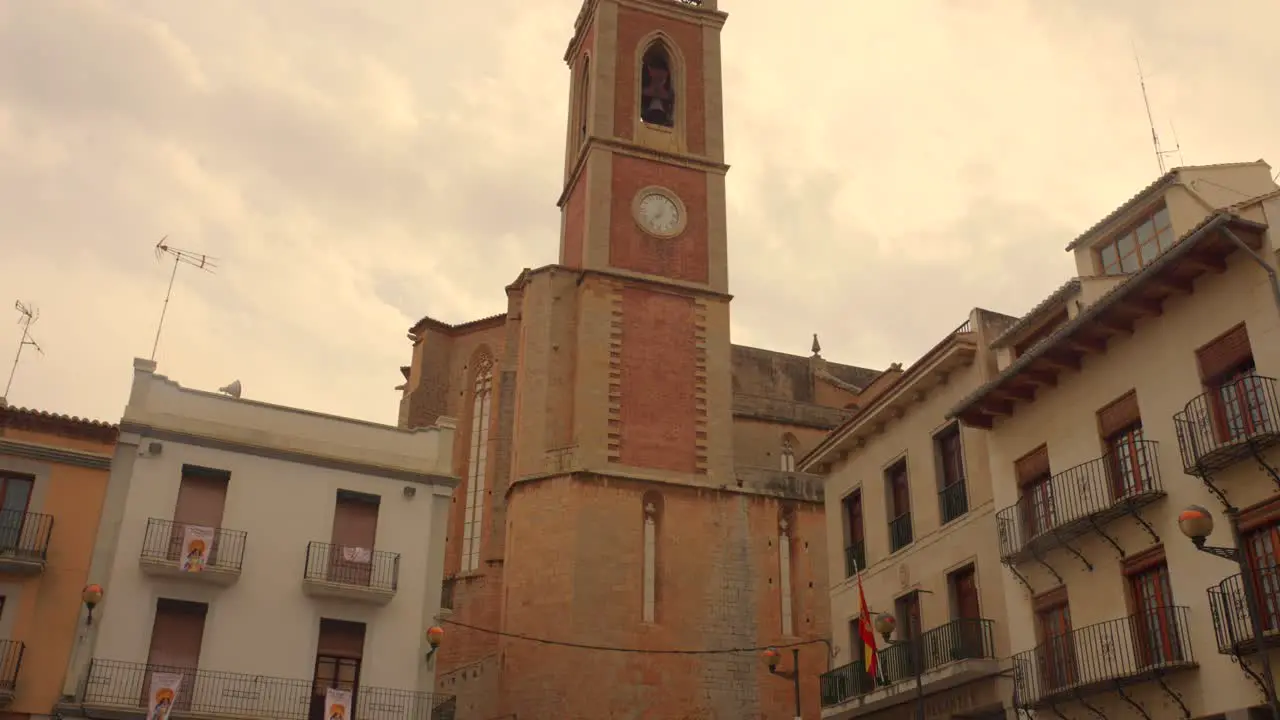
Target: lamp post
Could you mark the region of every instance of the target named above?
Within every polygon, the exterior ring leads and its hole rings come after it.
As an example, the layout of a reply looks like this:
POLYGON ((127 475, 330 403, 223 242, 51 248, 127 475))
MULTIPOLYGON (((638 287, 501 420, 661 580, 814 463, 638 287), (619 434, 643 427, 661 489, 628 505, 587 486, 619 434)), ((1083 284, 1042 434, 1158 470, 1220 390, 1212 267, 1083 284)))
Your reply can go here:
POLYGON ((1243 583, 1246 605, 1251 621, 1253 640, 1262 662, 1264 687, 1273 720, 1280 720, 1280 700, 1277 695, 1269 654, 1263 644, 1265 634, 1261 614, 1257 583, 1242 540, 1239 522, 1239 509, 1231 507, 1224 512, 1231 532, 1233 547, 1210 546, 1205 543, 1215 527, 1213 515, 1205 508, 1193 505, 1186 508, 1179 514, 1178 523, 1180 531, 1189 538, 1199 551, 1235 562, 1239 568, 1243 583))
POLYGON ((443 628, 439 626, 432 626, 426 632, 426 638, 428 645, 428 649, 425 655, 425 661, 430 665, 433 657, 439 648, 444 638, 445 632, 443 628))
POLYGON ((915 717, 919 720, 924 720, 924 697, 922 681, 922 654, 919 647, 920 634, 912 631, 906 640, 893 640, 891 636, 897 624, 896 618, 892 614, 885 612, 876 616, 873 623, 875 629, 886 643, 893 646, 902 645, 908 645, 910 660, 915 679, 916 710, 915 717))
POLYGON ((795 707, 795 720, 801 720, 800 678, 799 647, 792 647, 793 661, 793 669, 789 671, 781 671, 777 669, 781 655, 777 649, 770 647, 762 653, 762 658, 771 674, 788 679, 793 681, 795 707))
POLYGON ((100 603, 103 597, 103 588, 97 584, 89 584, 84 587, 82 591, 82 601, 87 609, 87 614, 86 625, 92 625, 93 611, 96 606, 100 603))

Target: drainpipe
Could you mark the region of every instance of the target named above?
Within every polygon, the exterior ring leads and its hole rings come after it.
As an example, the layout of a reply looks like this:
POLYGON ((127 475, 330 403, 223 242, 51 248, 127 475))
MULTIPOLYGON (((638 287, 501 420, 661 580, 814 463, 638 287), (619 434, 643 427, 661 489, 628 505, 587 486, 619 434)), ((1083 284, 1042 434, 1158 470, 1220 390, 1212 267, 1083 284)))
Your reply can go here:
MULTIPOLYGON (((1224 227, 1222 231, 1225 236, 1246 253, 1268 274, 1275 304, 1280 310, 1280 280, 1275 269, 1261 256, 1252 249, 1228 228, 1224 227)), ((1220 212, 1222 208, 1216 208, 1199 193, 1186 183, 1179 182, 1175 184, 1184 189, 1196 200, 1211 212, 1220 212)))

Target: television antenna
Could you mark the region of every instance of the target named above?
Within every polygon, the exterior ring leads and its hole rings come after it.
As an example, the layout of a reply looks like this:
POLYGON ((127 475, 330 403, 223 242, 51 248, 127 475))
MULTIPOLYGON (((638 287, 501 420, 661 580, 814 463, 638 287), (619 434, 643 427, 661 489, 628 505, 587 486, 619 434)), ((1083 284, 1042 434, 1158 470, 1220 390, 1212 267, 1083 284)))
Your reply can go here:
POLYGON ((5 391, 0 397, 8 397, 24 347, 30 345, 40 354, 44 356, 44 351, 30 334, 30 327, 39 319, 39 311, 35 306, 15 300, 14 308, 20 313, 18 324, 22 326, 22 335, 6 386, 5 391))
POLYGON ((216 258, 211 257, 204 254, 191 252, 174 247, 167 244, 167 234, 155 245, 155 256, 158 261, 162 259, 167 255, 173 258, 173 268, 164 300, 150 359, 154 362, 176 275, 180 265, 186 264, 209 273, 213 274, 217 268, 216 258))
POLYGON ((1139 82, 1150 130, 1155 155, 1158 163, 1160 175, 1164 175, 1168 170, 1165 156, 1176 154, 1181 158, 1180 143, 1177 138, 1176 129, 1173 130, 1175 143, 1174 149, 1170 150, 1163 149, 1154 121, 1142 67, 1135 43, 1134 48, 1134 59, 1137 66, 1139 82))

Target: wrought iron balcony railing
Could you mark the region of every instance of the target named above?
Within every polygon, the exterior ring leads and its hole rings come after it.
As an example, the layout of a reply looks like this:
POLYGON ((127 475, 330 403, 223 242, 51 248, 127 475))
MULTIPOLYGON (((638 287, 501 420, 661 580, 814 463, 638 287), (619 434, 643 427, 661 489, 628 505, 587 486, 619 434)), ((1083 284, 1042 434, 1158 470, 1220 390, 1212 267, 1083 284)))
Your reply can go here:
POLYGON ((846 577, 853 577, 858 572, 866 568, 865 542, 861 541, 856 541, 845 548, 846 572, 846 577))
POLYGON ((1219 471, 1240 459, 1280 442, 1280 399, 1274 378, 1255 375, 1248 375, 1210 390, 1192 399, 1173 417, 1185 473, 1201 477, 1219 471))
POLYGON ((52 532, 54 518, 50 515, 16 510, 0 510, 0 561, 8 559, 37 563, 45 562, 52 532))
POLYGON ((1052 703, 1062 696, 1084 697, 1093 690, 1147 681, 1160 672, 1194 666, 1190 625, 1188 608, 1179 606, 1163 606, 1073 630, 1065 634, 1049 638, 1034 648, 1014 655, 1016 696, 1021 707, 1028 708, 1052 703))
POLYGON ((913 542, 913 535, 912 516, 910 510, 893 519, 889 524, 890 546, 890 551, 895 552, 905 547, 913 542))
POLYGON ((962 516, 969 511, 966 482, 961 478, 944 487, 939 493, 941 520, 944 525, 962 516))
POLYGON ((13 640, 0 640, 0 692, 7 692, 11 693, 15 690, 18 676, 21 668, 25 647, 24 643, 13 640))
POLYGON ((309 542, 303 579, 392 593, 397 589, 400 557, 398 553, 373 550, 320 542, 309 542))
MULTIPOLYGON (((153 562, 178 564, 182 561, 184 537, 187 529, 190 525, 162 519, 150 518, 145 532, 141 554, 142 559, 153 562)), ((247 532, 214 527, 212 544, 209 550, 206 569, 238 573, 242 568, 247 532)))
POLYGON ((1017 503, 997 512, 997 527, 1001 558, 1007 561, 1022 559, 1024 554, 1066 542, 1103 526, 1117 517, 1134 511, 1164 496, 1158 461, 1158 443, 1149 439, 1131 442, 1126 448, 1089 461, 1052 475, 1044 484, 1025 486, 1017 503))
MULTIPOLYGON (((1207 590, 1219 653, 1237 655, 1257 651, 1257 647, 1247 600, 1244 578, 1241 574, 1234 574, 1207 590)), ((1280 568, 1272 566, 1256 569, 1253 573, 1257 605, 1261 612, 1264 647, 1280 644, 1280 568)))
MULTIPOLYGON (((925 632, 914 645, 918 646, 922 673, 927 673, 952 662, 995 658, 994 621, 986 619, 958 619, 925 632)), ((907 641, 879 650, 878 657, 881 676, 878 683, 873 683, 861 660, 823 674, 819 680, 823 707, 836 705, 871 692, 876 688, 915 678, 913 643, 907 641)))
MULTIPOLYGON (((189 668, 123 662, 94 658, 91 663, 82 703, 88 707, 146 712, 147 695, 152 675, 156 673, 171 673, 183 676, 172 710, 181 714, 259 720, 313 720, 312 705, 323 700, 326 687, 319 682, 189 668)), ((353 716, 362 720, 452 720, 453 697, 439 694, 371 687, 358 687, 353 690, 353 716)))

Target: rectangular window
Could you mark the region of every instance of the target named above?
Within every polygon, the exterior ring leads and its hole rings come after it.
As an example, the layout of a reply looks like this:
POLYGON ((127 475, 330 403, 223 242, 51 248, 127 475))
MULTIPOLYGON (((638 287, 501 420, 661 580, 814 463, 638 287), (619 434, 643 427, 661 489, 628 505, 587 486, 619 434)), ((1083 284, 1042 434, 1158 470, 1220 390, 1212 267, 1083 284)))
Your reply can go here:
POLYGON ((1097 412, 1098 428, 1105 447, 1110 483, 1109 490, 1113 502, 1150 492, 1155 489, 1155 458, 1144 438, 1143 426, 1136 393, 1131 391, 1097 412))
POLYGON ((1134 628, 1138 659, 1143 667, 1179 661, 1184 657, 1179 634, 1167 563, 1160 557, 1128 572, 1130 594, 1134 613, 1134 628))
POLYGON ((380 505, 380 497, 356 492, 339 490, 336 498, 329 556, 328 578, 332 582, 354 585, 369 585, 372 579, 373 561, 380 505))
POLYGON ((864 525, 861 490, 857 490, 842 499, 842 512, 844 523, 846 572, 846 577, 851 577, 866 567, 864 525))
MULTIPOLYGON (((901 639, 919 639, 923 631, 919 593, 913 591, 897 598, 895 602, 895 614, 901 639)), ((890 680, 902 679, 914 675, 913 656, 908 652, 904 652, 900 657, 902 664, 901 668, 886 667, 890 680)), ((903 646, 899 650, 906 651, 908 647, 903 646)))
POLYGON ((1107 275, 1116 275, 1133 273, 1150 264, 1153 260, 1172 246, 1176 240, 1167 208, 1162 206, 1131 229, 1118 237, 1097 247, 1096 251, 1103 273, 1107 275))
POLYGON ((1047 690, 1051 692, 1066 688, 1074 684, 1079 676, 1072 632, 1071 614, 1065 591, 1065 590, 1048 593, 1049 598, 1036 604, 1038 644, 1036 662, 1039 674, 1047 690))
POLYGON ((939 487, 940 516, 943 525, 964 515, 968 510, 965 466, 960 427, 957 422, 934 436, 934 448, 939 487))
POLYGON ((891 519, 889 524, 890 544, 891 552, 895 552, 913 542, 913 533, 907 460, 903 458, 891 466, 885 473, 885 480, 889 505, 889 515, 891 519))
POLYGON ((976 582, 976 567, 971 564, 948 574, 948 585, 951 597, 952 613, 952 638, 953 646, 950 659, 957 659, 990 657, 994 651, 994 647, 988 647, 984 624, 981 618, 978 588, 976 582))
POLYGON ((359 690, 362 660, 366 629, 363 623, 321 618, 320 622, 310 707, 307 720, 328 720, 325 705, 327 690, 333 688, 352 692, 352 707, 356 707, 359 690))
POLYGON ((183 675, 173 708, 177 711, 189 711, 196 672, 199 665, 208 606, 206 604, 161 598, 157 600, 147 661, 147 673, 139 690, 144 694, 151 685, 151 674, 156 673, 177 673, 183 675))
POLYGON ((1264 380, 1257 376, 1251 345, 1246 326, 1240 324, 1196 351, 1204 386, 1210 393, 1206 422, 1210 423, 1217 443, 1223 445, 1239 442, 1260 435, 1279 431, 1274 411, 1275 403, 1264 380))
POLYGON ((1248 531, 1243 539, 1252 573, 1264 630, 1271 633, 1280 630, 1280 525, 1272 522, 1248 531))
MULTIPOLYGON (((168 540, 168 558, 175 561, 181 556, 185 529, 192 526, 217 529, 221 527, 230 477, 227 471, 191 465, 183 465, 178 494, 168 540)), ((213 545, 210 549, 208 564, 216 566, 219 536, 215 531, 213 545)))
POLYGON ((21 550, 34 550, 40 538, 34 537, 42 534, 38 523, 28 523, 27 513, 34 488, 34 478, 22 475, 0 474, 0 549, 21 550))
POLYGON ((1023 523, 1024 543, 1054 528, 1056 524, 1053 485, 1047 446, 1042 446, 1015 462, 1015 474, 1019 487, 1019 505, 1023 523))

